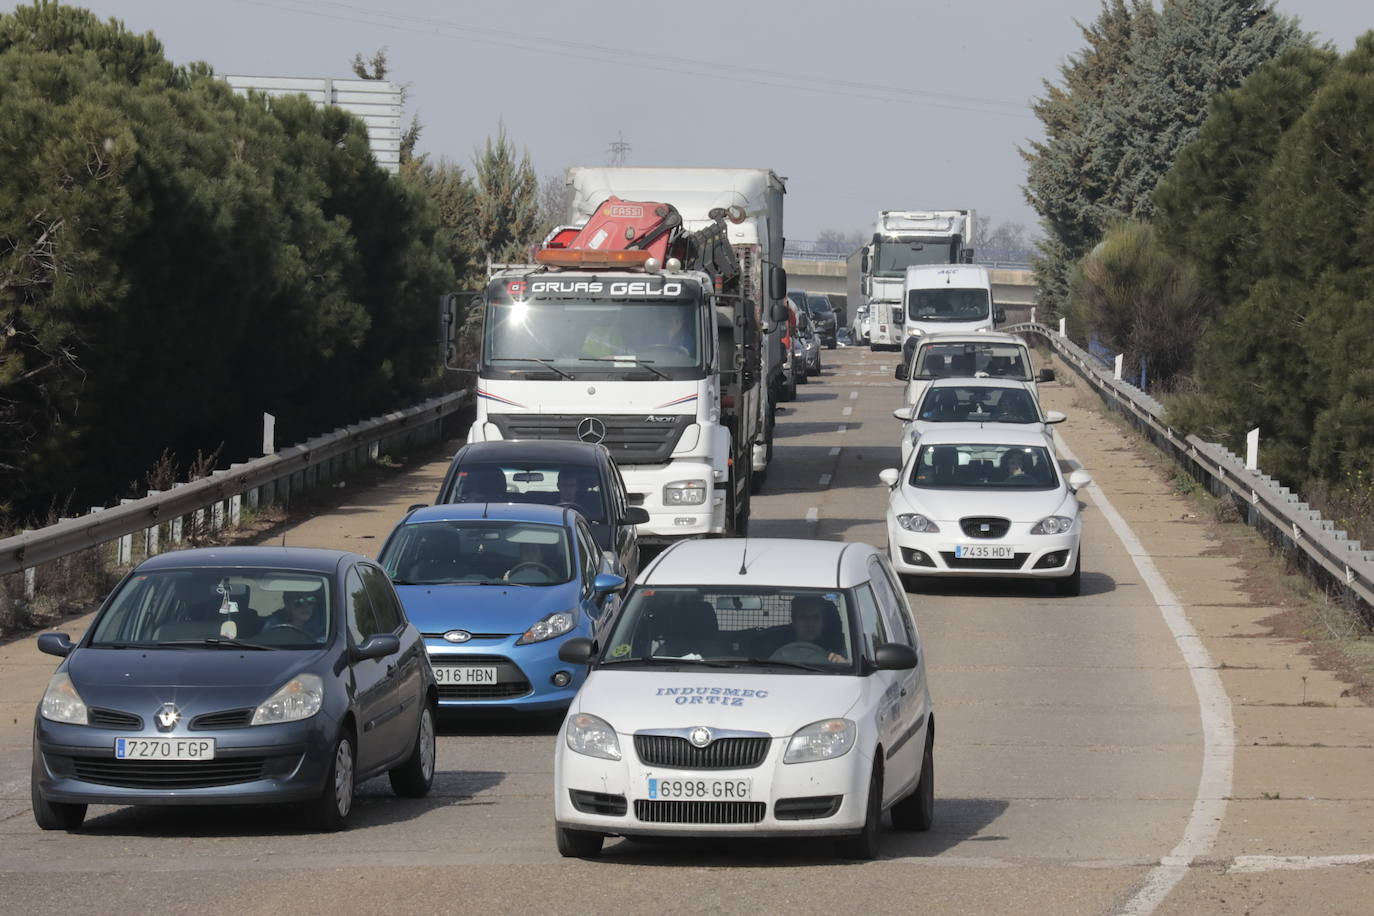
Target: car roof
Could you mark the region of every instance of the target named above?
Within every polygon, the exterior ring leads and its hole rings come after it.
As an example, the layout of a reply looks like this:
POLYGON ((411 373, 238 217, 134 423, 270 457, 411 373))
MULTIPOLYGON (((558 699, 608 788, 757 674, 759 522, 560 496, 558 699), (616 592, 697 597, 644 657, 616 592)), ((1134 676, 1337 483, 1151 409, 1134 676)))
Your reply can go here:
POLYGON ((406 523, 484 519, 489 520, 531 522, 559 525, 569 524, 566 516, 575 510, 560 506, 552 506, 535 503, 493 502, 467 502, 443 504, 423 507, 412 511, 405 519, 406 523))
POLYGON ((1048 447, 1044 432, 1040 424, 1032 424, 1030 430, 1021 425, 989 423, 983 424, 957 423, 934 426, 921 434, 919 445, 1000 445, 1048 447))
POLYGON ((220 546, 170 551, 151 557, 138 566, 139 570, 230 567, 283 568, 330 573, 334 572, 342 562, 367 559, 358 554, 346 551, 316 548, 275 546, 220 546))
POLYGON ((541 439, 516 439, 479 442, 466 444, 455 453, 454 461, 509 461, 513 459, 523 459, 535 461, 557 461, 562 463, 596 465, 605 447, 599 444, 569 440, 541 439))
POLYGON ((879 552, 873 546, 857 542, 776 538, 685 539, 672 545, 652 561, 636 580, 636 586, 704 585, 733 586, 775 586, 809 588, 848 588, 868 580, 867 565, 869 556, 879 552), (740 574, 741 564, 746 572, 740 574))
POLYGON ((980 331, 978 332, 937 332, 923 336, 920 340, 920 346, 931 343, 942 344, 965 343, 986 343, 1009 344, 1026 346, 1026 342, 1021 336, 1007 332, 993 331, 980 331))

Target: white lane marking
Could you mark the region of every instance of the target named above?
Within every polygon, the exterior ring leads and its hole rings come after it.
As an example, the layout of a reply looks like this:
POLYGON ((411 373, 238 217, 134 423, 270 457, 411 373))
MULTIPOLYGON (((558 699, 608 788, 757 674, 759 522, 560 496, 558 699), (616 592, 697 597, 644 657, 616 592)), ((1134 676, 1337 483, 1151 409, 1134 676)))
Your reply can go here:
POLYGON ((853 411, 852 407, 847 406, 842 409, 842 415, 847 417, 852 415, 853 411))
POLYGON ((837 431, 838 434, 842 434, 846 433, 847 429, 848 428, 846 424, 839 424, 837 431))
POLYGON ((841 447, 832 447, 829 452, 829 457, 837 457, 841 451, 841 447))
POLYGON ((1227 870, 1227 874, 1240 873, 1252 873, 1275 870, 1305 870, 1364 864, 1374 862, 1374 855, 1295 856, 1249 855, 1236 856, 1233 863, 1227 870))
MULTIPOLYGON (((1121 910, 1122 916, 1147 916, 1154 911, 1186 873, 1192 862, 1212 848, 1224 817, 1233 782, 1234 754, 1234 725, 1230 701, 1214 663, 1176 595, 1172 592, 1142 544, 1099 487, 1092 486, 1093 502, 1125 548, 1160 611, 1189 670, 1198 700, 1204 738, 1202 769, 1193 808, 1182 837, 1171 853, 1161 859, 1121 910)), ((1082 465, 1061 438, 1059 453, 1069 460, 1082 465)))
POLYGON ((818 522, 819 515, 818 508, 813 506, 808 509, 805 516, 805 521, 810 522, 818 522))
POLYGON ((828 473, 820 475, 819 482, 819 486, 822 488, 828 487, 832 479, 832 475, 828 473))
POLYGON ((850 391, 849 398, 852 400, 857 400, 859 396, 859 391, 850 391))

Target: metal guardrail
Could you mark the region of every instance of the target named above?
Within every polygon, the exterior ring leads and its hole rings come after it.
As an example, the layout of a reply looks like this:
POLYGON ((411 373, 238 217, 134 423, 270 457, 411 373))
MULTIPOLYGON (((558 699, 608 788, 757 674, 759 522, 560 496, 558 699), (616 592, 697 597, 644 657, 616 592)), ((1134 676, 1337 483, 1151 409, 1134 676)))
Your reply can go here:
POLYGON ((1374 620, 1374 551, 1365 549, 1278 481, 1257 470, 1247 469, 1243 460, 1225 447, 1191 435, 1181 436, 1167 424, 1165 408, 1160 402, 1102 369, 1098 359, 1053 329, 1038 323, 1024 323, 999 329, 1011 332, 1036 334, 1046 339, 1055 351, 1108 402, 1215 495, 1229 497, 1244 507, 1247 523, 1265 533, 1271 541, 1305 559, 1304 567, 1308 575, 1361 601, 1364 618, 1374 620))
POLYGON ((399 438, 408 440, 439 435, 443 419, 461 408, 470 393, 460 390, 311 439, 268 456, 213 472, 210 476, 82 516, 0 540, 0 575, 32 571, 41 565, 87 549, 121 541, 117 562, 131 562, 130 537, 140 532, 144 533, 144 554, 158 553, 164 526, 173 545, 180 542, 185 517, 208 518, 213 528, 226 519, 234 523, 245 500, 250 507, 287 499, 290 494, 333 476, 342 467, 355 467, 378 456, 388 444, 399 438))

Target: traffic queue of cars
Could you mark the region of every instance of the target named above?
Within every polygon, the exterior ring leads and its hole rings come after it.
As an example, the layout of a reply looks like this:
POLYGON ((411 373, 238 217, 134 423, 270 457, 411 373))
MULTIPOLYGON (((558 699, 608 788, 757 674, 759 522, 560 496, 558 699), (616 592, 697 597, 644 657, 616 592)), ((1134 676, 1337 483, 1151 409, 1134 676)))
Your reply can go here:
POLYGON ((63 659, 36 712, 31 786, 35 820, 44 829, 77 829, 90 804, 153 805, 288 803, 303 805, 313 826, 327 831, 345 825, 358 783, 386 772, 397 795, 423 796, 435 777, 435 722, 440 713, 566 713, 556 739, 553 803, 557 847, 564 856, 595 856, 608 836, 830 836, 844 856, 874 858, 885 812, 897 830, 929 830, 934 810, 934 714, 921 641, 901 580, 924 575, 1010 575, 1056 579, 1062 594, 1078 593, 1080 521, 1075 493, 1089 478, 1059 472, 1051 428, 1063 415, 1041 411, 1023 343, 1006 335, 980 334, 973 341, 927 337, 897 374, 908 382, 903 466, 880 475, 890 488, 887 550, 859 543, 748 538, 678 541, 641 568, 635 526, 644 522, 605 446, 579 442, 511 440, 466 445, 456 453, 434 504, 411 507, 373 561, 355 554, 301 548, 212 548, 166 553, 139 564, 111 593, 81 640, 45 633, 38 647, 63 659))

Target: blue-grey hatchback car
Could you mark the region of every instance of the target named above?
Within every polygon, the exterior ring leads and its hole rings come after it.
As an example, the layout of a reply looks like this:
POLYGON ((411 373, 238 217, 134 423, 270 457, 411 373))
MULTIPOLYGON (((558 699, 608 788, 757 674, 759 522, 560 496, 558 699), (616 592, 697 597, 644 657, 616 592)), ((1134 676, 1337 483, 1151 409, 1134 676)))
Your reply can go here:
POLYGON ((356 784, 386 771, 397 795, 425 796, 434 776, 437 689, 420 634, 408 620, 387 576, 371 560, 346 552, 300 548, 229 547, 187 550, 158 555, 135 568, 106 599, 88 632, 74 645, 65 634, 43 634, 38 648, 62 658, 35 715, 31 792, 35 821, 44 829, 77 829, 91 804, 162 805, 304 802, 313 827, 339 830, 349 818, 356 784))

